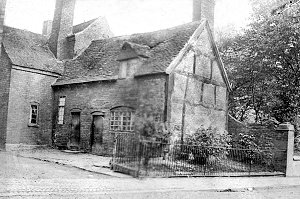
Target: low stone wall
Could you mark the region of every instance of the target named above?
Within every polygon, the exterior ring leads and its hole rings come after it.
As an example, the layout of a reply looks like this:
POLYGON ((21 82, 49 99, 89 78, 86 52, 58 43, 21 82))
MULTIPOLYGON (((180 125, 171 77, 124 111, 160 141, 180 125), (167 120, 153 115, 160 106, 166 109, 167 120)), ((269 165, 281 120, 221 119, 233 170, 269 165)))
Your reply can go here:
POLYGON ((267 147, 268 142, 274 143, 273 144, 275 149, 285 150, 287 147, 287 142, 288 138, 287 134, 279 131, 275 131, 275 127, 269 127, 261 125, 256 124, 250 125, 246 125, 229 115, 228 120, 228 131, 229 133, 232 137, 233 143, 236 143, 240 138, 240 133, 254 136, 256 144, 257 144, 261 147, 267 147))

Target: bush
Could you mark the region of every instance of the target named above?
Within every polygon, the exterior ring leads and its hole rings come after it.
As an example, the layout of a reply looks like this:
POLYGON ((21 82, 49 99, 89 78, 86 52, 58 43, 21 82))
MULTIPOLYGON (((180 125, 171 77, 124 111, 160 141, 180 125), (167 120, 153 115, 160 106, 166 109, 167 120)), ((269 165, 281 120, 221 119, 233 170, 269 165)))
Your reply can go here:
POLYGON ((256 163, 260 164, 262 163, 268 165, 272 165, 273 161, 274 154, 272 150, 274 147, 274 145, 271 138, 267 136, 261 136, 260 139, 259 139, 253 135, 246 133, 240 133, 238 139, 237 139, 235 144, 233 147, 239 148, 242 149, 246 149, 246 150, 242 152, 242 157, 237 157, 243 161, 244 161, 252 163, 256 163))
POLYGON ((139 133, 141 140, 141 142, 139 156, 140 158, 144 158, 144 166, 147 166, 150 159, 151 158, 164 156, 164 153, 167 149, 169 141, 171 136, 171 132, 167 129, 167 124, 161 121, 161 117, 157 117, 161 115, 159 114, 154 111, 153 112, 152 114, 143 113, 145 114, 140 113, 136 119, 136 130, 138 135, 139 133))
POLYGON ((183 144, 176 145, 175 152, 177 159, 182 159, 189 160, 194 163, 199 164, 205 164, 210 156, 214 156, 218 158, 224 157, 228 152, 228 147, 230 147, 231 139, 227 132, 220 132, 215 128, 209 127, 208 129, 200 128, 193 134, 187 135, 185 139, 183 144))

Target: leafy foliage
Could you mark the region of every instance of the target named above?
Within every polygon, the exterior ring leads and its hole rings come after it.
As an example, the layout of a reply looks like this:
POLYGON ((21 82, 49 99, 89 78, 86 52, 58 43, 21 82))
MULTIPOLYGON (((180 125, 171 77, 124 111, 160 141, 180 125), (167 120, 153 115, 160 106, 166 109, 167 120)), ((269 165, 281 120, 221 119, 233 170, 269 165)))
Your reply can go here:
POLYGON ((245 121, 251 112, 254 112, 255 118, 255 122, 261 122, 266 119, 273 117, 282 122, 287 121, 294 122, 295 116, 299 113, 300 99, 300 64, 300 45, 299 38, 300 34, 299 11, 293 13, 285 14, 256 19, 256 21, 252 22, 247 30, 242 34, 222 42, 221 43, 220 51, 226 67, 229 72, 229 76, 233 84, 233 91, 229 99, 229 112, 237 119, 241 121, 245 121))
POLYGON ((194 145, 202 147, 225 147, 225 148, 230 146, 231 139, 227 132, 220 132, 215 128, 209 127, 208 129, 200 128, 193 134, 189 135, 186 136, 185 141, 184 143, 188 145, 194 145))
POLYGON ((184 143, 183 151, 181 148, 181 154, 186 154, 186 158, 191 158, 199 162, 205 163, 207 158, 210 156, 215 156, 216 158, 220 158, 227 154, 227 150, 230 146, 231 138, 226 131, 224 132, 220 132, 215 128, 213 128, 209 127, 208 129, 200 128, 193 134, 186 136, 184 143))

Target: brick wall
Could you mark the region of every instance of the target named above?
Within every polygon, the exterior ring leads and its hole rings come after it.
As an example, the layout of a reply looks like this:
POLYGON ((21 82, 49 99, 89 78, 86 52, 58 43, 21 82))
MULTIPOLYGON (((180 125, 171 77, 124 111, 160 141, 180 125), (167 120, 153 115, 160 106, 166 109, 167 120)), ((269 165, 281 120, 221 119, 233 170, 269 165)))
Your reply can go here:
POLYGON ((8 102, 9 98, 10 77, 11 69, 11 64, 9 59, 3 48, 1 49, 0 66, 1 71, 0 74, 0 123, 0 148, 4 148, 5 146, 6 135, 7 119, 8 102))
POLYGON ((72 34, 73 26, 73 21, 75 5, 75 0, 68 0, 60 1, 62 0, 57 0, 56 3, 54 18, 52 24, 52 29, 51 34, 49 40, 49 47, 50 49, 57 58, 61 60, 71 58, 69 54, 67 36, 71 35, 72 34))
POLYGON ((2 40, 3 38, 2 37, 4 29, 5 12, 6 4, 6 0, 1 0, 0 3, 0 52, 1 54, 2 40))
POLYGON ((214 14, 215 4, 215 0, 193 0, 193 21, 198 21, 204 18, 206 18, 209 22, 210 27, 213 29, 214 25, 214 14))
POLYGON ((277 149, 286 149, 287 147, 288 134, 283 132, 277 131, 276 131, 274 126, 265 126, 257 124, 246 125, 229 115, 228 120, 228 131, 231 136, 232 136, 232 141, 235 145, 240 138, 239 133, 240 135, 240 133, 254 136, 255 140, 254 140, 257 145, 261 147, 264 147, 267 142, 269 142, 273 143, 274 147, 277 149))
POLYGON ((51 87, 51 83, 52 85, 56 79, 56 77, 49 76, 32 72, 23 71, 19 69, 12 69, 11 76, 11 81, 9 101, 8 115, 7 136, 7 144, 20 144, 20 143, 32 145, 41 144, 51 144, 52 114, 52 101, 53 95, 51 87), (38 126, 29 126, 30 108, 31 102, 37 102, 39 106, 38 126))
POLYGON ((174 140, 180 139, 183 127, 184 135, 195 133, 198 128, 202 128, 206 129, 210 127, 216 128, 221 132, 226 130, 227 118, 227 88, 220 71, 218 63, 214 56, 206 30, 205 30, 198 39, 196 45, 185 56, 174 71, 170 74, 169 105, 169 119, 172 132, 174 132, 174 140))
POLYGON ((90 142, 92 119, 92 113, 96 111, 104 112, 103 125, 103 145, 99 147, 92 152, 103 155, 110 155, 112 152, 115 132, 109 130, 110 110, 115 107, 122 106, 132 107, 136 112, 145 107, 141 104, 154 101, 161 103, 162 108, 164 106, 165 100, 165 75, 156 75, 154 76, 148 76, 136 78, 122 79, 112 82, 97 82, 81 84, 75 84, 67 86, 54 87, 55 98, 54 101, 55 104, 53 121, 55 134, 55 144, 58 146, 67 146, 69 141, 71 117, 71 111, 75 109, 79 110, 81 112, 80 125, 81 141, 80 145, 81 149, 90 150, 90 142), (64 119, 64 124, 62 125, 57 124, 58 102, 60 96, 66 96, 66 101, 64 119))

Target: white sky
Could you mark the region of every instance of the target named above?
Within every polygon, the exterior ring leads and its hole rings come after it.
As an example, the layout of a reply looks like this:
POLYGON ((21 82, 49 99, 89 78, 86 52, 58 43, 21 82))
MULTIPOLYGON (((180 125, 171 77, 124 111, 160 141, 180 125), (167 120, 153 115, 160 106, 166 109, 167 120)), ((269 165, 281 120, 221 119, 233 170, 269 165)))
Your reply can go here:
MULTIPOLYGON (((192 0, 77 0, 75 11, 74 25, 100 16, 106 17, 112 30, 115 35, 123 35, 141 32, 146 32, 174 26, 189 22, 192 20, 192 0)), ((55 0, 7 0, 6 15, 6 25, 22 29, 26 29, 41 34, 43 21, 51 19, 52 21, 55 4, 55 0)), ((248 0, 217 0, 215 12, 215 26, 219 29, 231 25, 238 27, 244 27, 247 23, 251 11, 248 0)))

